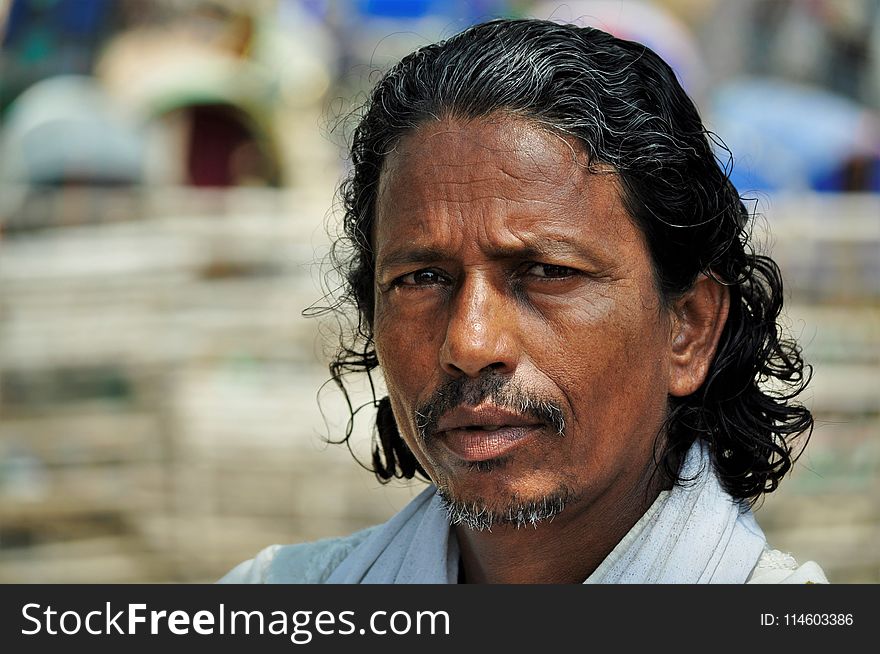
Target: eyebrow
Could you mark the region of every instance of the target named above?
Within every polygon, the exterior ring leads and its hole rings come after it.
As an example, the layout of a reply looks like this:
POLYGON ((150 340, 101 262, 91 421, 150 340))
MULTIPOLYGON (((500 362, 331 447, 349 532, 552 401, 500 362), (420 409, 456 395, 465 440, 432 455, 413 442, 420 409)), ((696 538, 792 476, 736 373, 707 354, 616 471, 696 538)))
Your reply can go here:
MULTIPOLYGON (((556 256, 576 256, 579 260, 591 262, 599 266, 605 266, 612 262, 607 252, 581 247, 570 242, 545 238, 531 242, 526 242, 521 245, 504 246, 493 248, 488 253, 490 258, 498 260, 511 259, 537 259, 556 256)), ((449 251, 440 248, 414 246, 395 249, 377 258, 376 263, 377 274, 389 268, 442 261, 452 258, 449 251)))
POLYGON ((445 259, 449 258, 448 253, 440 249, 415 246, 417 247, 396 249, 376 259, 376 272, 378 273, 384 269, 415 264, 423 264, 445 259))

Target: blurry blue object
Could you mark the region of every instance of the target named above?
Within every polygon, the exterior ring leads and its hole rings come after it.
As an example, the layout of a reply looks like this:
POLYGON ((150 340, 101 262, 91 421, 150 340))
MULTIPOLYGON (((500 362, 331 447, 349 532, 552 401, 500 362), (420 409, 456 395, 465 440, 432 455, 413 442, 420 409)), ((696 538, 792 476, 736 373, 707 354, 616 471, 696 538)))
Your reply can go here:
POLYGON ((3 36, 2 46, 7 47, 22 40, 30 30, 43 29, 51 32, 56 42, 84 39, 96 40, 109 30, 115 16, 115 8, 109 0, 57 0, 50 2, 34 0, 12 0, 9 10, 5 33, 0 31, 3 36))
POLYGON ((435 3, 430 0, 360 0, 360 11, 364 14, 376 17, 401 18, 418 18, 427 14, 435 3))
POLYGON ((740 192, 790 190, 844 191, 849 190, 880 191, 880 119, 867 108, 823 89, 795 84, 784 80, 759 78, 734 80, 718 88, 711 98, 708 121, 712 129, 733 152, 734 162, 731 179, 740 192))
POLYGON ((505 0, 357 0, 357 11, 363 16, 369 18, 400 20, 418 20, 432 15, 463 19, 469 24, 510 14, 509 2, 505 0))
POLYGON ((62 32, 81 35, 90 35, 96 33, 103 27, 106 16, 114 9, 109 5, 108 0, 66 0, 57 4, 57 10, 61 16, 59 21, 62 32))

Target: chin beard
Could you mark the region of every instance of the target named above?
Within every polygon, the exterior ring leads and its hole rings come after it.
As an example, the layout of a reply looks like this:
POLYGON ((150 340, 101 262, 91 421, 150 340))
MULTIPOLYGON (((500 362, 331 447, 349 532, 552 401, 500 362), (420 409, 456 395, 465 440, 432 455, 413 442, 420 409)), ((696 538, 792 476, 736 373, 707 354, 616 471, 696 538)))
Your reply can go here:
POLYGON ((489 508, 482 500, 468 502, 457 499, 451 496, 446 489, 438 487, 438 493, 446 510, 449 523, 453 526, 463 526, 476 531, 491 531, 494 526, 505 525, 519 529, 530 526, 536 528, 539 523, 552 521, 574 498, 569 489, 564 488, 536 500, 524 501, 514 498, 507 506, 500 509, 489 508))

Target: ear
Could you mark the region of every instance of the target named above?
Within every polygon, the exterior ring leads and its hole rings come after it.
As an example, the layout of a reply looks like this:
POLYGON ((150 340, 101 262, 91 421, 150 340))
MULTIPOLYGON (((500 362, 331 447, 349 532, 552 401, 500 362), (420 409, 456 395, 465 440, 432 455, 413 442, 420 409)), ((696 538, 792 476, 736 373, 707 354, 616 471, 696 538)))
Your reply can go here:
POLYGON ((673 304, 673 327, 671 342, 669 394, 680 397, 692 394, 703 384, 716 351, 720 337, 728 316, 730 301, 728 288, 705 274, 700 274, 693 286, 688 292, 673 304))

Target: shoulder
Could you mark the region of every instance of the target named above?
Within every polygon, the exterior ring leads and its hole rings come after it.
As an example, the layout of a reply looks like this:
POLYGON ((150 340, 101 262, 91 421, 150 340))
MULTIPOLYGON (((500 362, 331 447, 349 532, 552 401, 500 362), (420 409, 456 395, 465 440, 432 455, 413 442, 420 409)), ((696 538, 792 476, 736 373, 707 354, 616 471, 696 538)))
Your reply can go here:
POLYGON ((798 564, 794 557, 789 554, 776 550, 766 548, 762 554, 746 583, 751 584, 825 584, 829 583, 821 567, 813 561, 808 561, 802 564, 798 564))
POLYGON ((252 559, 242 562, 220 579, 218 583, 248 584, 259 583, 288 583, 313 584, 324 583, 333 571, 376 527, 370 527, 347 536, 291 545, 272 545, 261 551, 252 559))

